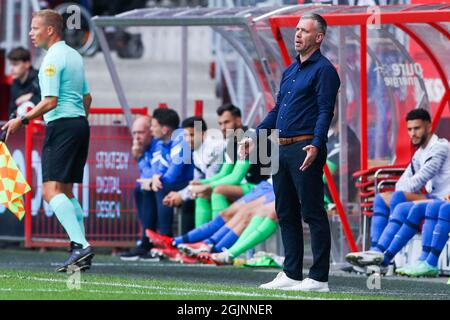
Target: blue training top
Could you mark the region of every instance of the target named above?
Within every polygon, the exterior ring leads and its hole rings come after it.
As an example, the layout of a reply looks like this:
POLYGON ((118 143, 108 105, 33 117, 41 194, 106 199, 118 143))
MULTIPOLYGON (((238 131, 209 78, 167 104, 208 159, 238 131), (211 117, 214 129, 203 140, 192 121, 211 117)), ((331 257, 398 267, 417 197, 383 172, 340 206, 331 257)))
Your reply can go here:
POLYGON ((171 140, 166 145, 163 141, 159 141, 156 148, 156 152, 153 154, 152 165, 153 174, 161 174, 161 182, 164 184, 170 183, 188 182, 193 179, 194 166, 192 164, 192 151, 189 145, 184 139, 184 133, 183 129, 178 129, 173 132, 171 140))
POLYGON ((152 162, 153 154, 156 152, 158 144, 160 140, 154 138, 144 152, 143 156, 138 159, 138 166, 140 173, 140 178, 152 178, 153 174, 152 166, 152 162))

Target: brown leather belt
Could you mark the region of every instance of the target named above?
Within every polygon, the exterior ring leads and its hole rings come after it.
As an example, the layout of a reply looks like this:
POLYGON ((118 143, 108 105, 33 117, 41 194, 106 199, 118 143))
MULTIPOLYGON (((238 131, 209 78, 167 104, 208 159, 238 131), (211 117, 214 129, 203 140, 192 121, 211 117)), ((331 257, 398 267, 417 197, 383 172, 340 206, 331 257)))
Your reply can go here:
POLYGON ((294 143, 301 141, 310 140, 308 139, 312 139, 315 137, 312 135, 299 135, 301 136, 297 136, 288 138, 279 138, 279 144, 282 145, 286 145, 294 143))

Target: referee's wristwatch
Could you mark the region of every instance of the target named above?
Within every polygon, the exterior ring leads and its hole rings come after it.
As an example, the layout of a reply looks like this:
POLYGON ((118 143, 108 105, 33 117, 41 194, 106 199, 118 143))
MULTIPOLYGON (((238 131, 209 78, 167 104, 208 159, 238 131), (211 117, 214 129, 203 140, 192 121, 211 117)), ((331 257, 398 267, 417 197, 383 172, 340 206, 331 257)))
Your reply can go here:
POLYGON ((23 125, 28 125, 29 123, 29 119, 25 117, 27 116, 23 115, 22 115, 20 119, 21 119, 22 126, 23 125))

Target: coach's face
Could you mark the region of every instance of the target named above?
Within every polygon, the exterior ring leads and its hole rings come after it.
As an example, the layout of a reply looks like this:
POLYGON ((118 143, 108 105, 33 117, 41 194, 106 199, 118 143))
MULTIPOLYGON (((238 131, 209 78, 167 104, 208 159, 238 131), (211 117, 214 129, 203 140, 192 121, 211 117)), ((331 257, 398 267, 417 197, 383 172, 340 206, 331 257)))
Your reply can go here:
POLYGON ((49 39, 51 35, 53 32, 53 28, 46 25, 43 18, 39 17, 35 17, 32 19, 31 26, 31 30, 29 34, 31 40, 35 47, 46 49, 48 49, 48 45, 49 39))
POLYGON ((143 118, 138 118, 134 123, 132 129, 132 133, 134 141, 140 145, 145 147, 146 148, 149 144, 150 145, 152 138, 151 132, 149 124, 147 120, 143 118))
POLYGON ((432 127, 430 122, 419 119, 414 119, 416 120, 408 120, 407 122, 407 126, 408 134, 411 140, 411 143, 416 146, 420 146, 424 144, 427 140, 428 136, 430 135, 432 131, 432 127))
POLYGON ((324 37, 324 33, 318 32, 317 27, 317 21, 310 19, 300 19, 296 28, 295 39, 295 49, 297 53, 301 55, 305 55, 313 51, 319 47, 324 37))

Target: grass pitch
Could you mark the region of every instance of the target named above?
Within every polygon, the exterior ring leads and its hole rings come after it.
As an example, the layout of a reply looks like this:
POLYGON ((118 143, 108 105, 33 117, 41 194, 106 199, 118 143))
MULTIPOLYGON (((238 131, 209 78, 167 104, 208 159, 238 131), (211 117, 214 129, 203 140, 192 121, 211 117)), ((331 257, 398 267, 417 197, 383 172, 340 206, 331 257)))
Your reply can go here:
POLYGON ((0 249, 0 300, 40 299, 89 300, 107 300, 111 299, 138 300, 185 300, 236 299, 252 300, 267 299, 296 300, 327 299, 338 300, 411 299, 450 299, 450 285, 446 284, 447 278, 413 280, 405 278, 394 277, 381 279, 381 290, 368 290, 366 277, 333 272, 329 283, 332 293, 297 293, 279 290, 273 291, 258 289, 258 285, 271 280, 279 270, 269 269, 253 269, 234 267, 220 267, 205 265, 184 265, 168 262, 138 262, 124 263, 116 256, 97 254, 93 267, 89 271, 71 275, 54 273, 53 269, 68 256, 65 252, 51 251, 43 253, 27 250, 10 250, 0 249))

